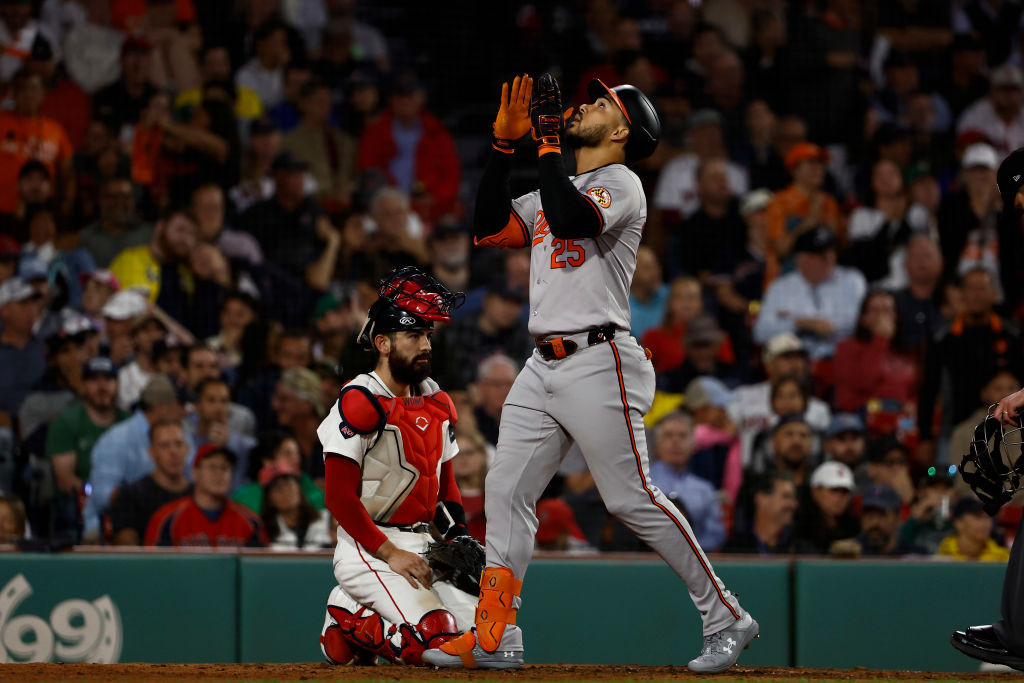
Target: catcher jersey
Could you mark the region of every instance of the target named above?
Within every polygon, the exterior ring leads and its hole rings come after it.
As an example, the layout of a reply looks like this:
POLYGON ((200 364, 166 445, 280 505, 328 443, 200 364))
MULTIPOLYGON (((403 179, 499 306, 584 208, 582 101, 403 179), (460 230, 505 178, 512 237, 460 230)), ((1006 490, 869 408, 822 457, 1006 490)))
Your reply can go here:
POLYGON ((366 387, 374 394, 394 401, 383 429, 363 436, 344 428, 338 400, 317 430, 325 453, 335 453, 348 458, 360 465, 362 472, 360 499, 373 521, 395 524, 407 524, 430 521, 435 513, 441 464, 455 456, 459 452, 454 435, 454 411, 448 398, 433 380, 427 379, 419 386, 420 396, 397 399, 374 372, 355 377, 350 384, 366 387))
POLYGON ((572 333, 610 324, 625 331, 630 329, 629 289, 636 264, 636 255, 647 216, 646 199, 639 178, 623 164, 611 164, 571 177, 572 184, 588 197, 602 219, 601 233, 592 238, 558 239, 551 234, 537 189, 512 201, 512 207, 530 234, 531 254, 529 332, 535 336, 572 333))

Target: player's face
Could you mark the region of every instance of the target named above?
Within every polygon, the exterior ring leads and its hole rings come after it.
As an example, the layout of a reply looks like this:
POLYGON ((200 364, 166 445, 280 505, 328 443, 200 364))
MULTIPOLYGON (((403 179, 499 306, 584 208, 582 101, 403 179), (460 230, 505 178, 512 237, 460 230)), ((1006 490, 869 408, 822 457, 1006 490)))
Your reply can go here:
POLYGON ((567 125, 564 137, 569 146, 576 149, 584 147, 595 147, 604 142, 612 131, 627 127, 621 112, 615 104, 605 97, 600 97, 593 103, 589 105, 581 105, 575 115, 567 125))
POLYGON ((387 358, 389 369, 393 377, 404 384, 412 385, 420 383, 430 375, 431 369, 431 344, 432 330, 418 330, 414 331, 400 331, 395 333, 390 352, 387 358))
POLYGON ((226 497, 230 490, 232 473, 232 464, 226 457, 220 454, 213 454, 202 459, 193 471, 195 489, 215 497, 226 497))

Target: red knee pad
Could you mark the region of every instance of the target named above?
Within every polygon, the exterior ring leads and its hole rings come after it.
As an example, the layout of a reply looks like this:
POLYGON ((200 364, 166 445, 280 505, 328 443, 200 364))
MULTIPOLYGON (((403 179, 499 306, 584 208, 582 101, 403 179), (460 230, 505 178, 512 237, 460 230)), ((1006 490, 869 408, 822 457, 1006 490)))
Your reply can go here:
POLYGON ((446 610, 434 610, 423 617, 414 628, 407 624, 403 624, 400 628, 402 639, 402 648, 400 654, 401 661, 406 664, 422 665, 422 653, 427 649, 437 648, 444 643, 457 637, 461 634, 454 616, 446 610))
POLYGON ((382 657, 392 662, 396 661, 397 656, 392 645, 389 640, 390 633, 385 632, 383 621, 379 614, 362 606, 355 614, 343 608, 328 605, 328 611, 338 624, 339 632, 348 646, 357 652, 361 650, 382 657))
POLYGON ((355 659, 355 654, 346 639, 339 626, 333 624, 319 637, 323 652, 329 663, 337 665, 344 665, 352 663, 355 659))

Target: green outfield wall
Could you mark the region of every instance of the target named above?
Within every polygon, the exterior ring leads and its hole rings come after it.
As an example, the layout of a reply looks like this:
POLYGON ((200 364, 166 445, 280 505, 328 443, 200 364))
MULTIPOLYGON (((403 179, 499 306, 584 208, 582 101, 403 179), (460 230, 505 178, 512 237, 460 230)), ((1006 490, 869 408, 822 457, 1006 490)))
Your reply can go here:
MULTIPOLYGON (((115 554, 74 553, 61 555, 0 554, 0 661, 286 662, 319 660, 317 636, 322 625, 324 602, 333 584, 331 558, 189 553, 115 554)), ((967 563, 719 560, 715 570, 761 623, 762 635, 742 658, 743 664, 974 671, 978 664, 947 645, 951 630, 997 617, 1003 565, 967 563)), ((642 556, 630 559, 539 559, 531 565, 524 587, 519 623, 524 627, 529 663, 683 664, 697 652, 701 643, 700 618, 676 576, 662 562, 642 556)))

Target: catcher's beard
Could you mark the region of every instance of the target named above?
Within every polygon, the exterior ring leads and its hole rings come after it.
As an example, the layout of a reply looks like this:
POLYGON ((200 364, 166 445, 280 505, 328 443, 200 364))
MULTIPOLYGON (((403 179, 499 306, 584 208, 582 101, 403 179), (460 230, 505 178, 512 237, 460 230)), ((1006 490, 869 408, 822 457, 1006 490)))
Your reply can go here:
POLYGON ((393 351, 387 358, 388 368, 393 378, 401 383, 409 385, 417 385, 429 376, 431 372, 431 352, 424 353, 411 358, 402 356, 393 351))

